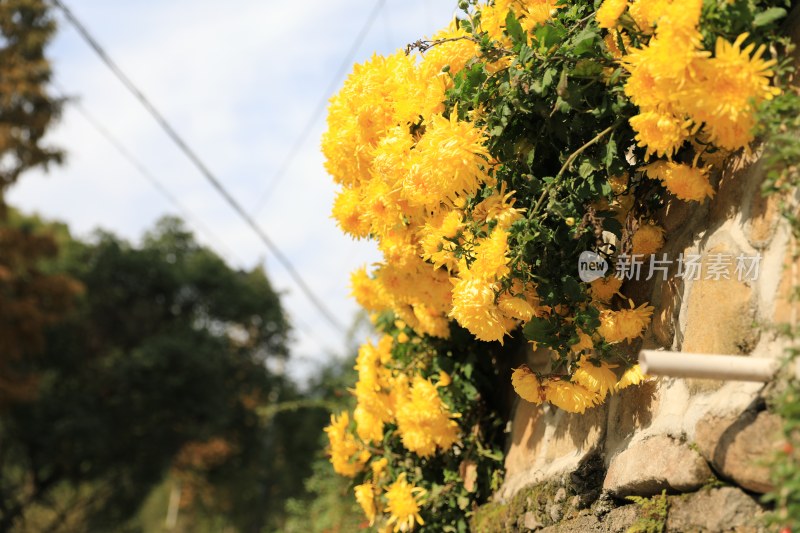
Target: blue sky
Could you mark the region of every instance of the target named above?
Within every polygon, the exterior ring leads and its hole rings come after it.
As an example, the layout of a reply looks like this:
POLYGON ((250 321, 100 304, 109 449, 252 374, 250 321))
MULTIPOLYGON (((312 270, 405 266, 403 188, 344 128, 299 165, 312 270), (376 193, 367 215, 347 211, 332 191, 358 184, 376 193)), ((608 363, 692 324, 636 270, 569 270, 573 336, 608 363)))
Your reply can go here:
MULTIPOLYGON (((169 121, 248 211, 255 207, 326 90, 375 3, 367 0, 319 1, 304 5, 289 2, 242 0, 223 2, 207 0, 139 0, 135 2, 109 2, 105 0, 64 0, 109 54, 169 121)), ((192 220, 187 221, 201 242, 214 248, 233 265, 248 268, 263 262, 296 327, 289 372, 296 377, 306 377, 317 362, 343 351, 343 336, 325 322, 260 242, 162 132, 159 127, 59 14, 60 30, 49 50, 57 84, 99 120, 203 224, 212 228, 216 239, 201 231, 192 220)), ((163 214, 180 214, 76 111, 68 106, 60 123, 50 134, 50 141, 68 151, 67 164, 49 171, 27 173, 8 195, 8 202, 17 207, 67 222, 76 236, 85 237, 101 226, 135 242, 163 214)), ((341 234, 329 216, 335 188, 324 170, 318 142, 325 126, 325 116, 318 116, 312 133, 256 220, 343 323, 349 323, 357 308, 347 294, 350 270, 379 259, 374 243, 355 242, 341 234)), ((361 63, 375 53, 388 54, 447 25, 455 13, 456 0, 388 0, 355 58, 361 63)))

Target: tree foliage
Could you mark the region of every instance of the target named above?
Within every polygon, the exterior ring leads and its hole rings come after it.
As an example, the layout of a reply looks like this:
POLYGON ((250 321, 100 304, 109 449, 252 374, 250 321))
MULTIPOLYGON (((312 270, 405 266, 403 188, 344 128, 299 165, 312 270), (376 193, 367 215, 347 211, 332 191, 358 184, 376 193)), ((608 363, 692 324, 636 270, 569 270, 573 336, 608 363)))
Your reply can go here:
POLYGON ((123 525, 170 468, 179 470, 213 493, 213 511, 227 516, 235 524, 254 527, 264 520, 262 507, 273 498, 275 508, 282 506, 283 490, 296 495, 300 481, 290 482, 302 469, 285 458, 304 446, 297 439, 286 443, 283 425, 264 427, 257 413, 258 405, 296 395, 295 388, 282 377, 268 374, 265 361, 286 358, 289 327, 277 296, 262 270, 234 271, 211 251, 199 245, 177 219, 163 219, 138 248, 108 233, 97 233, 94 242, 69 242, 64 255, 48 267, 79 281, 85 289, 69 317, 49 326, 38 357, 25 359, 26 372, 39 378, 35 400, 13 403, 0 418, 2 436, 0 512, 6 530, 35 505, 44 506, 54 497, 58 508, 71 498, 64 495, 83 490, 83 522, 89 530, 106 530, 123 525), (286 484, 272 489, 273 477, 286 484))
POLYGON ((23 372, 23 361, 42 350, 44 335, 44 328, 56 321, 70 308, 73 296, 79 292, 80 285, 60 274, 48 275, 39 268, 42 261, 52 258, 58 250, 50 237, 33 232, 31 226, 10 224, 3 195, 24 171, 62 161, 62 153, 43 144, 43 137, 59 115, 61 102, 47 94, 50 69, 44 50, 56 27, 43 0, 11 0, 0 2, 0 408, 13 401, 31 397, 35 390, 35 378, 23 372))
POLYGON ((45 49, 55 30, 55 23, 50 14, 48 4, 43 0, 4 0, 0 5, 0 151, 2 157, 0 168, 0 194, 16 181, 20 174, 28 169, 60 162, 63 155, 61 151, 44 145, 43 137, 59 115, 62 102, 48 93, 51 71, 49 62, 45 56, 45 49))

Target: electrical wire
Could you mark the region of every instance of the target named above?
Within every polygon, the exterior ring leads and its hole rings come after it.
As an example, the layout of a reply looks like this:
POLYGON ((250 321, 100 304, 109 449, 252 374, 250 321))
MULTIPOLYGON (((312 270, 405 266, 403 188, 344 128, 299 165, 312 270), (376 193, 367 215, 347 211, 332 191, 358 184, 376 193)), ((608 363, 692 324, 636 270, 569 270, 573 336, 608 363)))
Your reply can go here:
MULTIPOLYGON (((152 116, 170 138, 230 206, 254 232, 284 268, 295 283, 326 320, 336 329, 345 334, 346 329, 305 281, 289 260, 209 169, 196 152, 192 150, 167 120, 111 58, 83 24, 61 0, 52 0, 55 6, 61 10, 67 19, 104 63, 152 116)), ((380 5, 384 0, 379 0, 380 5)))
POLYGON ((225 245, 223 240, 197 216, 196 216, 177 199, 149 169, 128 150, 121 141, 117 138, 77 100, 69 97, 60 85, 52 82, 62 99, 66 100, 71 108, 76 110, 108 143, 112 145, 117 152, 170 203, 181 213, 183 217, 193 224, 220 248, 222 252, 236 260, 242 266, 245 262, 225 245))
POLYGON ((308 137, 312 132, 319 119, 324 115, 330 97, 334 92, 340 81, 350 69, 357 53, 385 4, 385 0, 377 0, 377 1, 365 22, 356 36, 349 50, 322 96, 318 102, 305 125, 275 174, 257 200, 251 213, 254 217, 264 208, 278 183, 285 177, 292 163, 306 142, 308 137))

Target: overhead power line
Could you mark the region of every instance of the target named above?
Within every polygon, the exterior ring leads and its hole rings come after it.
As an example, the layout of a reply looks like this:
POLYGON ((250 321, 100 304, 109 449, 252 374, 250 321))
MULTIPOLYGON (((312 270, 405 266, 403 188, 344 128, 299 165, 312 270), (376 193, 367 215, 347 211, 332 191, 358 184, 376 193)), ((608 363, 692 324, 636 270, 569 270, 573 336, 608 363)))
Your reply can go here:
POLYGON ((118 153, 132 165, 142 177, 146 179, 151 185, 187 219, 219 246, 221 251, 237 260, 240 264, 244 263, 224 242, 216 233, 183 205, 144 164, 133 155, 118 138, 117 138, 77 100, 69 98, 63 88, 54 83, 61 97, 69 101, 70 106, 74 109, 102 136, 116 149, 118 153))
POLYGON ((187 144, 167 120, 128 77, 123 72, 94 38, 88 30, 61 0, 52 0, 87 43, 105 64, 151 115, 170 138, 230 206, 254 232, 275 257, 288 273, 295 283, 328 322, 342 333, 347 329, 341 324, 335 316, 307 284, 299 273, 288 259, 221 183, 200 158, 187 144))
POLYGON ((254 217, 263 209, 278 184, 285 176, 294 160, 304 145, 320 117, 324 115, 329 99, 341 80, 350 69, 357 53, 385 4, 385 0, 377 0, 377 1, 365 22, 356 36, 349 50, 322 96, 302 129, 300 134, 282 162, 280 166, 255 204, 251 212, 254 217))

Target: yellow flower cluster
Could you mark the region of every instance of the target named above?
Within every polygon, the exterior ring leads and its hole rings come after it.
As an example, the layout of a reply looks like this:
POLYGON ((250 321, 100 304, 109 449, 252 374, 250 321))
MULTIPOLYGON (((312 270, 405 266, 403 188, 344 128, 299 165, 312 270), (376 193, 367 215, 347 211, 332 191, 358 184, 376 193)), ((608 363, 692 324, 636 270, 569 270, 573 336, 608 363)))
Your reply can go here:
POLYGON ((699 25, 703 0, 604 0, 596 15, 599 26, 610 30, 609 51, 620 59, 629 76, 625 84, 625 93, 639 108, 639 113, 630 119, 639 146, 645 148, 647 158, 654 154, 667 159, 644 168, 648 176, 661 180, 669 191, 683 200, 701 201, 714 193, 708 183, 708 168, 673 163, 671 159, 685 144, 699 142, 726 151, 747 148, 753 138, 756 106, 780 92, 769 84, 775 60, 763 60, 764 46, 757 48, 752 44, 742 47, 749 34, 741 34, 732 43, 719 36, 713 51, 703 49, 699 25), (617 38, 630 42, 619 20, 626 11, 640 31, 648 37, 639 48, 627 47, 627 54, 620 54, 616 42, 617 38))
POLYGON ((624 371, 619 379, 612 369, 617 365, 610 365, 604 362, 592 363, 584 355, 577 364, 570 379, 552 376, 540 378, 525 365, 514 370, 512 374, 512 384, 515 390, 524 400, 538 405, 546 401, 568 412, 583 414, 586 410, 602 403, 607 396, 625 388, 643 382, 647 377, 643 375, 639 366, 635 365, 624 371))
POLYGON ((331 417, 331 424, 324 430, 328 434, 330 459, 336 473, 353 478, 370 465, 373 479, 354 487, 355 497, 372 525, 380 515, 382 523, 393 526, 394 531, 411 531, 416 523, 422 524, 418 498, 425 492, 408 483, 404 473, 392 483, 384 472, 389 460, 374 450, 371 454, 369 446, 381 444, 385 439, 387 427, 396 427, 397 434, 406 449, 422 458, 430 457, 440 450, 449 450, 460 438, 459 427, 455 420, 460 415, 451 412, 440 396, 438 389, 450 385, 450 376, 440 371, 436 384, 419 374, 419 367, 412 365, 404 369, 392 359, 394 338, 385 334, 377 343, 367 342, 359 348, 355 368, 358 373, 358 380, 352 392, 357 402, 352 414, 353 425, 348 411, 331 417), (380 493, 384 488, 385 492, 381 500, 380 493))
MULTIPOLYGON (((437 386, 411 369, 409 371, 393 368, 391 351, 393 343, 393 337, 384 335, 376 346, 367 341, 360 349, 356 361, 358 380, 352 391, 357 401, 353 414, 358 438, 366 444, 384 441, 384 424, 396 424, 404 446, 421 457, 431 456, 439 449, 449 449, 459 438, 458 424, 452 419, 458 416, 452 414, 439 396, 437 386)), ((450 378, 443 374, 439 378, 438 386, 447 386, 450 378)), ((331 452, 335 451, 334 442, 331 438, 331 452)))
POLYGON ((632 238, 632 254, 648 256, 657 252, 664 244, 664 229, 654 224, 644 224, 637 229, 632 238))
POLYGON ((343 412, 337 418, 336 414, 331 416, 331 424, 324 429, 329 439, 331 462, 334 469, 338 474, 349 477, 353 477, 362 470, 364 466, 369 459, 370 455, 366 449, 349 431, 350 420, 347 412, 343 412))
MULTIPOLYGON (((502 341, 505 335, 537 313, 535 289, 518 283, 508 290, 509 262, 508 227, 523 214, 521 209, 515 208, 513 194, 500 187, 476 206, 467 207, 467 201, 485 187, 495 187, 485 133, 471 121, 458 119, 455 111, 448 117, 442 115, 445 92, 456 73, 478 54, 478 47, 459 30, 452 29, 434 36, 441 41, 419 60, 400 52, 386 58, 377 56, 356 67, 330 105, 327 130, 322 145, 328 171, 342 187, 334 203, 333 214, 342 230, 357 238, 375 238, 384 258, 371 272, 360 268, 351 277, 352 294, 363 307, 374 312, 390 310, 418 334, 448 338, 450 317, 484 341, 502 341)), ((514 2, 532 20, 541 15, 537 2, 514 2)))
POLYGON ((564 6, 558 5, 558 0, 496 0, 491 4, 485 4, 478 6, 481 13, 481 25, 483 30, 487 32, 492 39, 510 46, 510 41, 504 33, 508 12, 513 12, 526 32, 530 32, 543 23, 551 19, 554 10, 564 6))
POLYGON ((390 516, 388 522, 389 525, 394 524, 394 531, 399 531, 403 532, 413 530, 415 522, 420 525, 424 525, 424 521, 419 514, 419 504, 418 497, 424 497, 425 492, 422 488, 415 487, 407 482, 405 472, 398 477, 398 478, 389 488, 386 493, 387 507, 390 516))
MULTIPOLYGON (((636 307, 630 302, 630 308, 612 310, 609 306, 611 299, 619 293, 623 281, 615 277, 596 279, 591 285, 592 305, 600 309, 600 325, 592 336, 578 329, 579 340, 570 347, 577 361, 562 375, 537 376, 526 366, 519 367, 512 373, 512 384, 515 390, 523 399, 536 404, 548 402, 568 412, 581 413, 604 402, 608 394, 642 382, 645 378, 637 365, 629 367, 619 376, 612 370, 617 367, 602 361, 592 361, 595 345, 601 342, 616 344, 624 341, 629 342, 641 336, 649 325, 654 308, 646 304, 636 307)), ((645 226, 642 230, 659 234, 660 228, 649 229, 645 226)))
POLYGON ((416 374, 409 388, 401 388, 396 407, 396 420, 399 432, 404 446, 411 451, 422 457, 432 456, 438 448, 448 450, 459 439, 459 429, 457 423, 451 419, 451 414, 439 396, 436 387, 428 380, 416 374))
POLYGON ((419 513, 422 500, 426 494, 425 490, 411 484, 407 481, 406 474, 402 473, 388 488, 385 492, 384 497, 386 504, 376 497, 378 489, 373 482, 368 482, 358 485, 354 488, 355 498, 369 521, 369 525, 373 526, 380 513, 386 511, 388 516, 382 531, 406 532, 414 530, 415 524, 424 525, 424 521, 419 513))

